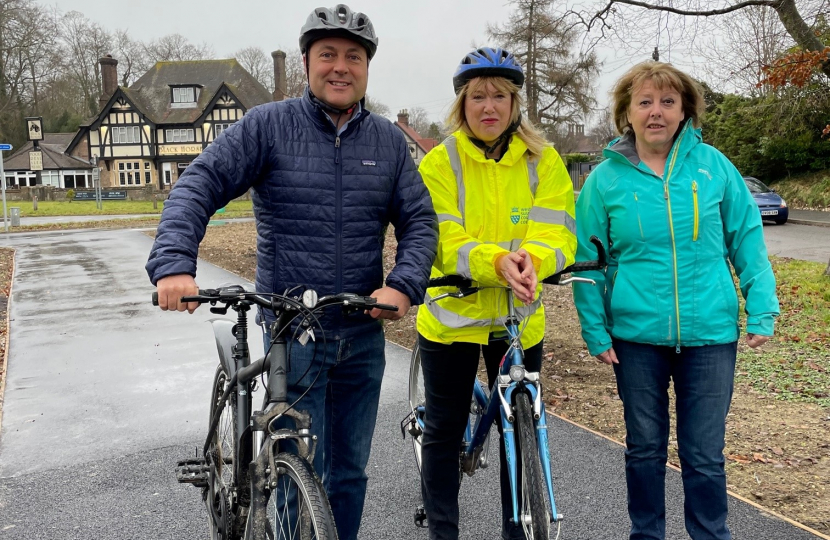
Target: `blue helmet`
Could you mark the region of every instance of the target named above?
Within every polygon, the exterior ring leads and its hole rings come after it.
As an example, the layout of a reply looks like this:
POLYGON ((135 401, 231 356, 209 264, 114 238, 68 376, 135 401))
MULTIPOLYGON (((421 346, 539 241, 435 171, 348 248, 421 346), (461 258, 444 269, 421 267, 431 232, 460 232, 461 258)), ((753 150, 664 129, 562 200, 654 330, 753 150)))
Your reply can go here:
POLYGON ((462 60, 453 77, 453 84, 456 95, 460 92, 464 85, 472 79, 478 77, 503 77, 511 81, 521 88, 524 82, 525 78, 522 68, 511 52, 500 48, 483 47, 469 53, 462 60))

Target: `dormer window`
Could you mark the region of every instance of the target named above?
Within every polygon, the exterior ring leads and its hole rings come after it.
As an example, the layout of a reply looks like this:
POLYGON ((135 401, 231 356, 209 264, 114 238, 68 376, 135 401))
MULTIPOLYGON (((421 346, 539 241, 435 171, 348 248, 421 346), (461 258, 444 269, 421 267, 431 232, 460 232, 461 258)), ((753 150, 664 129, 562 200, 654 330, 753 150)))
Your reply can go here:
POLYGON ((190 103, 196 101, 195 96, 195 87, 182 87, 178 88, 173 88, 173 103, 190 103))
POLYGON ((196 86, 175 86, 171 88, 172 92, 171 103, 174 107, 191 107, 195 106, 199 96, 199 88, 196 86))

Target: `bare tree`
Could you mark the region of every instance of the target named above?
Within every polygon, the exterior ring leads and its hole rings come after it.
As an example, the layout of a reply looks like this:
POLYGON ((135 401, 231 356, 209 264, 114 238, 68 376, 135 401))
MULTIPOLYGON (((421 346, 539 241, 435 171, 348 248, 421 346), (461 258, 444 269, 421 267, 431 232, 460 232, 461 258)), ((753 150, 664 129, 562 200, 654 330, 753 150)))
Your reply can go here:
POLYGON ((602 148, 603 148, 618 135, 612 112, 610 109, 605 109, 599 113, 596 123, 591 128, 589 132, 589 136, 593 143, 602 148))
POLYGON ((365 97, 365 108, 371 112, 380 116, 391 117, 391 111, 388 106, 380 102, 373 99, 367 94, 365 97))
POLYGON ((134 40, 129 36, 127 30, 117 30, 114 37, 115 45, 115 57, 119 60, 118 69, 120 76, 120 85, 128 87, 147 71, 151 66, 146 50, 146 46, 142 42, 134 40))
POLYGON ((423 137, 425 137, 428 132, 432 122, 429 117, 427 111, 421 107, 415 107, 408 110, 409 118, 408 123, 417 133, 423 137))
POLYGON ((566 14, 556 14, 552 0, 510 0, 514 10, 508 22, 501 26, 488 26, 488 33, 491 39, 512 52, 525 67, 526 79, 525 85, 527 113, 530 121, 536 124, 549 124, 551 134, 560 126, 577 120, 592 110, 596 103, 593 93, 593 79, 599 74, 599 63, 593 51, 582 52, 574 51, 578 35, 575 27, 570 24, 566 14))
MULTIPOLYGON (((795 0, 601 0, 601 6, 584 19, 589 28, 599 26, 604 32, 609 31, 621 37, 624 43, 633 33, 654 27, 642 19, 642 9, 681 16, 675 18, 675 30, 680 33, 698 35, 700 28, 695 25, 687 25, 686 21, 690 17, 705 19, 725 15, 755 6, 764 6, 774 11, 789 36, 803 51, 820 52, 825 50, 825 46, 812 29, 808 20, 821 13, 811 8, 819 5, 819 10, 826 7, 824 1, 799 0, 799 5, 803 8, 811 9, 811 14, 806 17, 796 4, 795 0)), ((823 73, 830 78, 830 53, 821 67, 823 73)))
POLYGON ((112 37, 101 25, 90 20, 80 12, 72 11, 63 16, 60 22, 60 36, 64 48, 65 66, 71 76, 78 85, 90 114, 94 114, 98 107, 98 99, 101 92, 101 75, 98 60, 112 50, 112 37))
POLYGON ((307 83, 307 78, 306 71, 302 56, 298 48, 286 52, 286 97, 302 97, 307 83))
POLYGON ((238 50, 230 56, 234 58, 255 78, 267 89, 273 93, 274 88, 274 76, 273 61, 270 55, 267 55, 263 49, 259 47, 250 46, 238 50))
POLYGON ((168 35, 153 41, 145 46, 145 52, 151 65, 161 61, 182 61, 210 59, 214 58, 214 52, 210 45, 204 43, 200 45, 196 45, 189 42, 190 41, 179 33, 168 35))
POLYGON ((770 65, 786 51, 791 42, 785 29, 773 10, 766 6, 750 6, 744 9, 722 16, 716 21, 712 21, 713 26, 718 29, 719 39, 710 41, 700 40, 710 45, 701 51, 701 55, 705 60, 704 70, 707 74, 706 80, 715 82, 720 81, 722 90, 752 96, 769 94, 770 86, 763 83, 762 68, 770 65))

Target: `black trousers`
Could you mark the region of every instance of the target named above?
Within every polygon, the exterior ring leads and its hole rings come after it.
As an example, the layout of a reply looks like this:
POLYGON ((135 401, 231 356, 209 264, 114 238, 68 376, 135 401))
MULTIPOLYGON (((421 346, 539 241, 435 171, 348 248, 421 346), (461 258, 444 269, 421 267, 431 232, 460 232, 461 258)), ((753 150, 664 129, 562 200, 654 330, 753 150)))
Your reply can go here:
MULTIPOLYGON (((421 488, 428 521, 430 540, 457 540, 459 515, 458 495, 460 486, 459 467, 459 451, 465 427, 469 417, 473 386, 481 353, 484 356, 489 388, 497 377, 499 365, 508 345, 505 340, 493 341, 485 346, 469 343, 444 344, 432 342, 419 335, 419 343, 425 388, 425 427, 423 436, 421 488)), ((512 524, 512 503, 503 442, 500 437, 499 450, 502 517, 502 536, 506 539, 525 539, 521 528, 512 524)), ((525 367, 530 371, 540 371, 543 347, 541 342, 525 351, 525 367)), ((497 416, 496 422, 501 433, 500 420, 497 416)))

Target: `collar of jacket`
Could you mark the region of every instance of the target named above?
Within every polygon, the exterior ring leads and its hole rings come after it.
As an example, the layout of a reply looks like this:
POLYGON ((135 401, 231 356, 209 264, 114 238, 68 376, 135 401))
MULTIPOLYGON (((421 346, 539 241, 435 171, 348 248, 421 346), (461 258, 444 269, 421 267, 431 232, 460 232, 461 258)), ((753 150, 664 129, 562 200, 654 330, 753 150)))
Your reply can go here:
MULTIPOLYGON (((637 167, 641 161, 637 153, 635 143, 635 136, 630 130, 623 135, 611 141, 603 151, 603 157, 629 163, 635 167, 637 167)), ((678 153, 678 158, 682 159, 698 144, 702 141, 701 128, 693 128, 693 119, 688 119, 675 140, 669 153, 670 155, 674 152, 675 146, 679 144, 678 153)))
POLYGON ((497 162, 492 159, 486 158, 483 150, 474 144, 467 135, 461 129, 452 134, 459 143, 459 148, 474 160, 482 163, 491 162, 497 165, 511 166, 523 159, 527 151, 527 147, 523 140, 515 134, 511 137, 507 151, 501 159, 497 162))
MULTIPOLYGON (((303 108, 316 127, 322 131, 330 132, 333 136, 336 133, 334 125, 324 110, 312 101, 307 85, 303 95, 301 99, 303 108)), ((350 120, 350 124, 341 136, 344 136, 354 130, 356 126, 362 122, 369 114, 365 107, 365 97, 360 100, 361 111, 358 117, 350 120)))

